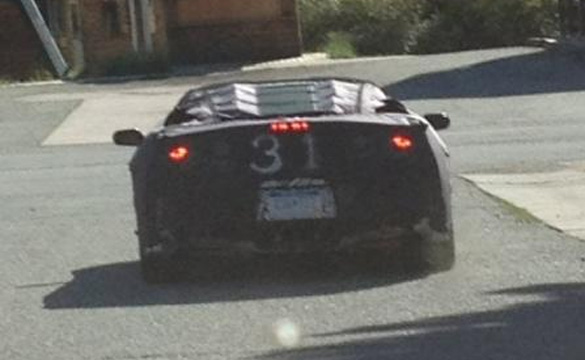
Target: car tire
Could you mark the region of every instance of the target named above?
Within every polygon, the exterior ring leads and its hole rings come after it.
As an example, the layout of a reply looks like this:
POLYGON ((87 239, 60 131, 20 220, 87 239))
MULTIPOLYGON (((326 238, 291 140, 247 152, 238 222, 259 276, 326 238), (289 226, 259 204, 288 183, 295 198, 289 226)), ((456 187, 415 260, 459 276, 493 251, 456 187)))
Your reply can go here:
POLYGON ((178 282, 184 279, 186 272, 186 262, 183 257, 177 256, 141 255, 140 264, 141 274, 144 281, 150 284, 158 284, 178 282))
POLYGON ((145 282, 151 284, 157 284, 177 282, 183 280, 187 271, 188 259, 187 253, 180 250, 180 248, 176 248, 171 251, 149 252, 147 250, 145 238, 141 237, 139 231, 139 245, 140 267, 142 277, 145 282))
POLYGON ((435 241, 416 234, 403 243, 401 254, 401 260, 403 269, 408 273, 427 274, 443 272, 450 270, 454 267, 456 258, 454 237, 452 231, 443 235, 441 241, 435 241))

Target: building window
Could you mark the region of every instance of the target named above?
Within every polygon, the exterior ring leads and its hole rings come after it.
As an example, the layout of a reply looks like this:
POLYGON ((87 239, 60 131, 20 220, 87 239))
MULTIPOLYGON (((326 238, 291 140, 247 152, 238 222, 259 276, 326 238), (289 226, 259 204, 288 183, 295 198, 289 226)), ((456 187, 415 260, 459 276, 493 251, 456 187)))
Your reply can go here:
POLYGON ((109 0, 111 1, 104 1, 102 4, 102 11, 103 27, 106 34, 110 37, 116 37, 122 34, 122 30, 120 12, 119 6, 117 2, 109 0))

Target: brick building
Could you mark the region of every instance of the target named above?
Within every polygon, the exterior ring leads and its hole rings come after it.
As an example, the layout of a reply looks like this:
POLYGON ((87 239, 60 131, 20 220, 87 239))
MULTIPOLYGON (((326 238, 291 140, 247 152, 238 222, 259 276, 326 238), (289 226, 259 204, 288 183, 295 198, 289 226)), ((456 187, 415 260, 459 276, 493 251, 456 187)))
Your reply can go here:
POLYGON ((301 40, 296 0, 168 0, 168 9, 169 43, 173 59, 182 62, 215 62, 261 60, 298 56, 301 52, 301 40))
POLYGON ((44 53, 43 47, 29 20, 25 15, 20 6, 16 0, 0 0, 0 78, 6 78, 20 80, 32 77, 35 72, 44 71, 48 71, 50 64, 44 53))
MULTIPOLYGON (((125 58, 148 58, 154 56, 180 63, 203 63, 273 59, 299 55, 301 47, 296 0, 184 0, 35 0, 59 48, 73 71, 92 75, 103 73, 115 61, 125 58)), ((20 0, 0 0, 0 74, 23 74, 38 66, 38 59, 43 59, 43 48, 20 4, 20 0)))
POLYGON ((137 54, 146 56, 151 53, 166 56, 167 52, 166 13, 163 0, 44 0, 46 4, 45 9, 47 22, 54 37, 71 67, 79 72, 83 70, 90 74, 101 74, 115 60, 137 54))

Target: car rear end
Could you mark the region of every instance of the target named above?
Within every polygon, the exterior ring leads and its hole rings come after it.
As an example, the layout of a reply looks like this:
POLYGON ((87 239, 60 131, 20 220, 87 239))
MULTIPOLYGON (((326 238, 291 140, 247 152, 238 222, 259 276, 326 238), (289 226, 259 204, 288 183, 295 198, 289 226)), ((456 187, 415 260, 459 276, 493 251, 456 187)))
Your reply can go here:
POLYGON ((444 227, 448 219, 444 185, 441 180, 440 167, 425 122, 403 116, 398 120, 381 116, 354 116, 354 119, 334 117, 300 118, 234 122, 230 124, 189 130, 184 127, 162 133, 153 146, 153 163, 146 178, 148 185, 138 197, 145 197, 142 212, 149 220, 141 222, 148 225, 156 235, 149 240, 150 246, 188 248, 200 253, 226 255, 244 251, 256 253, 295 253, 345 251, 358 249, 389 248, 424 221, 431 222, 435 228, 444 227))

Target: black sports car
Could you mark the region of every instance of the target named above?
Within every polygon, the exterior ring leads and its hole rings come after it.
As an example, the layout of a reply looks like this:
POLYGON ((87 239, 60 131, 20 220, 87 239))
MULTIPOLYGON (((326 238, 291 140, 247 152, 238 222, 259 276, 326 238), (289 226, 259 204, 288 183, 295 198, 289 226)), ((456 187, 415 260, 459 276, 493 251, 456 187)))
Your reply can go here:
POLYGON ((142 273, 147 283, 173 280, 189 258, 254 254, 350 253, 371 251, 404 257, 413 268, 423 271, 443 271, 451 268, 455 262, 447 148, 435 131, 449 127, 450 119, 444 114, 417 115, 373 84, 359 80, 328 78, 218 84, 189 90, 164 121, 163 126, 146 136, 134 129, 117 131, 113 137, 115 144, 138 146, 130 165, 133 183, 142 273))

